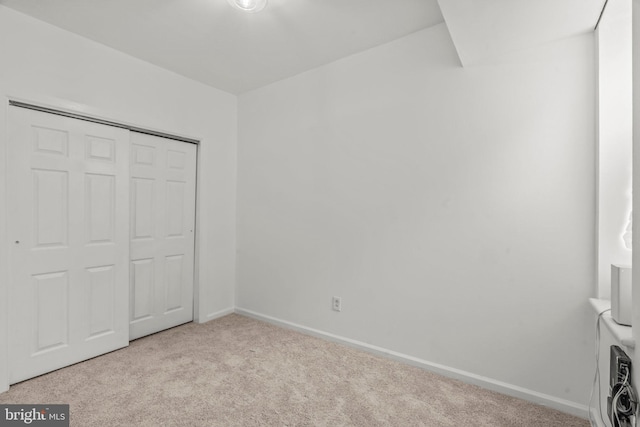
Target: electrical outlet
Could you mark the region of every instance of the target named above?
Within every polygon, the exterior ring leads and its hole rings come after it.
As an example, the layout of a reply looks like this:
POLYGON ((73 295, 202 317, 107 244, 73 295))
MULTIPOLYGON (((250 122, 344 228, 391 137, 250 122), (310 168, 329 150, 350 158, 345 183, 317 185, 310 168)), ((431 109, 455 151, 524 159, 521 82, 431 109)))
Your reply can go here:
POLYGON ((339 297, 335 297, 335 295, 332 299, 332 307, 334 311, 336 311, 340 312, 341 310, 341 298, 339 297))

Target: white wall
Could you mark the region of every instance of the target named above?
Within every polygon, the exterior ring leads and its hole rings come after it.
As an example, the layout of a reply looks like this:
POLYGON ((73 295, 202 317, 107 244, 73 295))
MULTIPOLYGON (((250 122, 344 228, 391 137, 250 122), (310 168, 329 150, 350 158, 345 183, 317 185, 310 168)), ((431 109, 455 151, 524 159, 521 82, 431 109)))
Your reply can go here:
POLYGON ((598 57, 598 163, 599 167, 597 188, 598 202, 598 287, 597 294, 602 298, 609 299, 611 286, 611 264, 622 265, 631 265, 632 251, 627 247, 623 238, 626 232, 631 211, 632 151, 632 115, 631 0, 610 0, 607 5, 596 32, 598 57))
MULTIPOLYGON (((185 78, 0 6, 0 100, 4 106, 0 111, 0 163, 5 164, 6 128, 6 107, 9 96, 145 127, 200 139, 198 176, 199 218, 198 230, 199 254, 198 264, 199 304, 196 308, 197 320, 204 321, 222 312, 231 311, 234 306, 235 262, 235 198, 237 97, 185 78)), ((0 249, 0 382, 0 391, 7 387, 6 356, 6 320, 7 248, 5 178, 3 172, 0 183, 0 249)))
POLYGON ((595 63, 593 34, 581 36, 508 55, 494 63, 461 68, 444 23, 435 27, 240 96, 239 102, 238 181, 238 266, 237 305, 240 309, 398 352, 431 363, 442 364, 525 395, 585 416, 593 367, 593 327, 587 299, 595 288, 595 63), (331 312, 331 296, 342 296, 343 312, 331 312))

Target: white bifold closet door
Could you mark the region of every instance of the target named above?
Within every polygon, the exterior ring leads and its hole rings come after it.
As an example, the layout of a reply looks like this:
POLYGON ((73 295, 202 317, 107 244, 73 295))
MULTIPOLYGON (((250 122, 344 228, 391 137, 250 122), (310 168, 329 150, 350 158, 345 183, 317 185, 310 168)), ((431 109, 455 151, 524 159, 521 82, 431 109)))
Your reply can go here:
POLYGON ((8 145, 8 215, 11 250, 11 283, 9 287, 9 356, 10 382, 14 383, 128 345, 129 265, 129 131, 123 129, 10 106, 8 145))
POLYGON ((196 183, 196 145, 155 136, 131 132, 131 222, 130 309, 130 338, 134 339, 193 320, 194 238, 196 183))

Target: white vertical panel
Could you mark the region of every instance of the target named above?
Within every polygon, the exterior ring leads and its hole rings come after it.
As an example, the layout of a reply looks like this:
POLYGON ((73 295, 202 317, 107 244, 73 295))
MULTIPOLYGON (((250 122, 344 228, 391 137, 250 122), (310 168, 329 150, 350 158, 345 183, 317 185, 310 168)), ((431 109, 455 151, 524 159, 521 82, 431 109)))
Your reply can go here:
POLYGON ((87 268, 89 289, 88 293, 89 325, 88 337, 90 338, 113 331, 114 327, 115 267, 114 265, 87 268))
POLYGON ((86 182, 85 187, 86 195, 85 199, 86 209, 86 234, 88 243, 99 243, 112 242, 114 238, 115 210, 115 176, 96 174, 86 174, 86 182))
POLYGON ((183 307, 182 299, 183 275, 183 264, 184 258, 181 254, 174 256, 167 256, 165 262, 165 284, 166 290, 165 313, 171 311, 179 309, 183 307))
POLYGON ((35 309, 37 322, 37 327, 34 331, 36 339, 35 353, 45 351, 57 347, 66 345, 68 341, 68 275, 66 271, 46 274, 36 275, 33 276, 34 284, 36 291, 35 309))
POLYGON ((166 181, 166 220, 167 218, 166 235, 169 237, 184 236, 184 222, 185 182, 171 181, 166 181))
POLYGON ((68 213, 68 176, 67 172, 50 170, 33 170, 34 216, 34 232, 36 236, 36 245, 41 247, 58 245, 63 246, 67 244, 68 213))
POLYGON ((155 184, 153 179, 134 178, 132 181, 132 225, 131 223, 132 239, 152 238, 155 234, 154 229, 155 206, 154 199, 155 184))
MULTIPOLYGON (((640 65, 640 0, 632 0, 632 53, 633 63, 632 67, 633 105, 633 147, 632 151, 633 161, 633 223, 636 224, 632 231, 633 237, 636 247, 632 252, 632 264, 635 268, 636 273, 632 275, 632 304, 634 308, 632 318, 633 325, 632 329, 633 337, 636 343, 640 342, 640 292, 640 276, 637 272, 640 265, 640 251, 638 247, 640 240, 640 204, 640 110, 640 65)), ((636 348, 632 357, 636 368, 632 370, 632 384, 636 384, 636 391, 640 380, 640 351, 636 348)))
POLYGON ((131 303, 131 320, 139 320, 148 317, 153 313, 154 281, 154 259, 133 260, 131 268, 131 281, 130 285, 132 290, 131 303))

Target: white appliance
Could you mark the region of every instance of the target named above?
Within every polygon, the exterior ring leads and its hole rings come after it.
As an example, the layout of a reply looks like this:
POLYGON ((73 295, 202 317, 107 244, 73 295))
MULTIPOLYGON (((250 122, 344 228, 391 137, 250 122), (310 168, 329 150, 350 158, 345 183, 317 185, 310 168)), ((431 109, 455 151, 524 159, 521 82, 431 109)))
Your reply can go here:
POLYGON ((621 266, 611 264, 611 312, 613 320, 622 325, 631 326, 632 320, 632 268, 629 266, 621 266))

